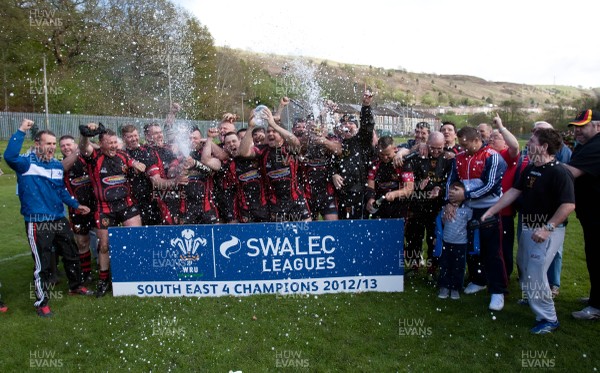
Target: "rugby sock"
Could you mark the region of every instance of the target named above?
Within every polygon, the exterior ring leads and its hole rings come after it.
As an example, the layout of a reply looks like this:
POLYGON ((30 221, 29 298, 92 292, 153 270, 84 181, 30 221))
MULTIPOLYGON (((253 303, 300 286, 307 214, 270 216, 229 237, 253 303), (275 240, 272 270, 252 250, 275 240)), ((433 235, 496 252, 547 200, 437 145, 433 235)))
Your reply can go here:
POLYGON ((85 275, 89 274, 91 271, 91 251, 89 250, 83 254, 79 254, 80 265, 82 273, 85 275))
POLYGON ((99 275, 99 279, 102 280, 107 281, 109 278, 109 270, 100 270, 99 275))

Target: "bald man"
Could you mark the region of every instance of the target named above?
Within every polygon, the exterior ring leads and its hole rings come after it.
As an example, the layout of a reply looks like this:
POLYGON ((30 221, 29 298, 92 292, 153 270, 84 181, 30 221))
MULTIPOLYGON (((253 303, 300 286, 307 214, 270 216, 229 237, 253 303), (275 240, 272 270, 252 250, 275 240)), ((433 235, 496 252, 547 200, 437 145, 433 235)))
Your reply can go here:
POLYGON ((480 123, 477 127, 477 129, 480 135, 482 140, 485 144, 489 143, 490 139, 493 129, 489 124, 485 123, 480 123))
POLYGON ((444 201, 446 182, 452 167, 452 159, 445 157, 444 150, 445 141, 443 133, 435 131, 430 133, 427 139, 428 156, 424 158, 420 157, 413 158, 411 165, 414 175, 414 192, 409 200, 408 214, 405 234, 406 238, 405 267, 417 272, 422 263, 422 249, 423 239, 427 241, 428 255, 426 265, 428 274, 433 281, 435 277, 437 268, 437 258, 433 257, 436 216, 440 211, 444 201))

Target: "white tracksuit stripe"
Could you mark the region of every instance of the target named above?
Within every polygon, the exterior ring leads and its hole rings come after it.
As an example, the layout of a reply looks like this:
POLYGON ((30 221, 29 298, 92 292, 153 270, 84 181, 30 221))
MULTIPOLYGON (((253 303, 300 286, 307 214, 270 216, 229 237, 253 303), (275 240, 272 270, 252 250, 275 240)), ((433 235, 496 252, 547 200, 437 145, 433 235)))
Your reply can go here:
POLYGON ((35 239, 35 222, 27 222, 27 232, 28 238, 35 264, 34 277, 34 284, 36 293, 38 300, 34 304, 35 307, 39 307, 44 299, 44 294, 42 280, 40 277, 41 263, 35 239))

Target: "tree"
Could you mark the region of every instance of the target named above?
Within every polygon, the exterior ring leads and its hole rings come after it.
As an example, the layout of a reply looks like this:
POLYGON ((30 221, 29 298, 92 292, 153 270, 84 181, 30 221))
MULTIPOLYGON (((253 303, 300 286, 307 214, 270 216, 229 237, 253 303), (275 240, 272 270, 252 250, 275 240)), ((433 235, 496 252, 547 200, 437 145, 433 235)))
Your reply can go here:
POLYGON ((426 92, 421 98, 421 104, 425 106, 435 106, 435 101, 434 99, 429 92, 426 92))
POLYGON ((481 123, 490 123, 490 118, 487 114, 483 113, 477 113, 472 115, 467 119, 467 123, 471 126, 477 126, 481 123))
POLYGON ((555 128, 559 128, 565 126, 564 124, 567 122, 567 115, 566 103, 564 99, 561 99, 556 106, 548 109, 543 113, 543 118, 539 118, 552 124, 555 128))
POLYGON ((201 25, 198 21, 190 17, 187 21, 187 32, 183 37, 183 43, 190 46, 191 54, 190 64, 193 72, 192 85, 192 91, 190 92, 189 105, 184 108, 191 118, 195 119, 206 118, 212 118, 216 113, 212 111, 212 98, 209 92, 209 88, 215 86, 216 52, 214 45, 214 40, 206 27, 201 25))
POLYGON ((8 97, 5 106, 14 111, 30 111, 39 110, 29 91, 35 91, 39 84, 37 76, 42 64, 42 57, 45 52, 44 47, 39 42, 39 36, 42 32, 40 28, 29 26, 29 11, 31 4, 6 0, 0 0, 0 41, 0 60, 2 64, 2 77, 1 84, 8 97))
POLYGON ((513 100, 507 100, 503 101, 500 107, 499 113, 502 119, 504 126, 508 128, 511 133, 515 134, 524 132, 524 129, 527 127, 529 120, 526 114, 522 109, 521 103, 513 100))

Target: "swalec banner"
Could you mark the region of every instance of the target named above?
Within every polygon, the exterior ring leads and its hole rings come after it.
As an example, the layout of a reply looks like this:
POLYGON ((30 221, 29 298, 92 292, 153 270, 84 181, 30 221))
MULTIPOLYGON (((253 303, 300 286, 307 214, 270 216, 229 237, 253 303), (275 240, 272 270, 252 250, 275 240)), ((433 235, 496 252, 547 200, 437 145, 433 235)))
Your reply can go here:
POLYGON ((317 294, 343 292, 403 292, 403 255, 404 223, 402 219, 382 220, 331 221, 248 224, 196 225, 109 228, 114 296, 134 295, 141 296, 221 296, 226 295, 243 296, 255 294, 317 294))

